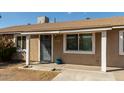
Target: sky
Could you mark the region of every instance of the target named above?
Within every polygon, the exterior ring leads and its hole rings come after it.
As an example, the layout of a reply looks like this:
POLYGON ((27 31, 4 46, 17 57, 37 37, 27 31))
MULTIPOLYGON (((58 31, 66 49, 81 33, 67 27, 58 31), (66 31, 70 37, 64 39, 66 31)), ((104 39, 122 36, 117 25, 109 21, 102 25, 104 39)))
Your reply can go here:
POLYGON ((79 20, 87 18, 87 17, 92 19, 97 18, 103 18, 117 16, 124 16, 124 12, 0 12, 0 16, 1 14, 2 18, 0 18, 0 28, 8 27, 10 26, 21 25, 25 25, 30 23, 31 24, 36 24, 37 22, 37 17, 40 16, 45 16, 49 17, 51 23, 52 21, 53 23, 54 18, 56 18, 56 21, 59 22, 68 21, 79 20))

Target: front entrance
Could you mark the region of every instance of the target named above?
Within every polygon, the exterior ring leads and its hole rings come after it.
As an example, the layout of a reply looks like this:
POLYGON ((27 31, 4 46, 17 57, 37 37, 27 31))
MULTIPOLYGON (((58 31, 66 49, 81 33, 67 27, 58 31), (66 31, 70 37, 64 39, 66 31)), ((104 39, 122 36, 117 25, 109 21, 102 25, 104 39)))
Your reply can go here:
POLYGON ((51 35, 40 35, 40 57, 41 63, 50 63, 51 61, 51 35))

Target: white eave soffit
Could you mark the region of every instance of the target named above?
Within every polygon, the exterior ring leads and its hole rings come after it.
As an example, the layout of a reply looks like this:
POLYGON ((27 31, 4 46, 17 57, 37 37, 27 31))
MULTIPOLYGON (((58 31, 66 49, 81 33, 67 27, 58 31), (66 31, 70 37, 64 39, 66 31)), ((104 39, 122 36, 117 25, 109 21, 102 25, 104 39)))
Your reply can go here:
POLYGON ((112 28, 110 27, 108 28, 100 28, 90 29, 76 30, 69 30, 59 31, 55 31, 41 32, 32 32, 20 33, 22 34, 26 34, 24 35, 29 34, 59 34, 64 33, 62 34, 67 33, 77 33, 81 32, 79 33, 84 32, 84 33, 87 32, 85 33, 90 32, 99 32, 108 30, 112 30, 112 28))
POLYGON ((61 31, 59 32, 62 33, 74 33, 85 32, 83 33, 87 32, 85 33, 90 32, 99 32, 108 30, 112 30, 112 28, 96 28, 94 29, 89 29, 77 30, 71 30, 67 31, 69 30, 61 31))
POLYGON ((111 28, 115 29, 120 28, 124 28, 124 26, 115 26, 111 28))

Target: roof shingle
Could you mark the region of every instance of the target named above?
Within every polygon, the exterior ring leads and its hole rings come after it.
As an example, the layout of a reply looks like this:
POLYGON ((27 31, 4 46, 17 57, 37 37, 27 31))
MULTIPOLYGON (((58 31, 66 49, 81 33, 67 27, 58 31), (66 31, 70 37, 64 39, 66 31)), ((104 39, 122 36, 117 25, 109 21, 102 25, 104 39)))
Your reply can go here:
POLYGON ((104 27, 119 26, 120 26, 124 25, 124 17, 113 17, 109 18, 102 18, 96 19, 84 20, 74 21, 66 22, 50 23, 37 24, 27 25, 14 26, 0 29, 0 32, 4 33, 5 31, 5 33, 8 32, 32 32, 37 31, 35 32, 46 31, 52 31, 63 30, 67 30, 80 29, 91 28, 104 27))

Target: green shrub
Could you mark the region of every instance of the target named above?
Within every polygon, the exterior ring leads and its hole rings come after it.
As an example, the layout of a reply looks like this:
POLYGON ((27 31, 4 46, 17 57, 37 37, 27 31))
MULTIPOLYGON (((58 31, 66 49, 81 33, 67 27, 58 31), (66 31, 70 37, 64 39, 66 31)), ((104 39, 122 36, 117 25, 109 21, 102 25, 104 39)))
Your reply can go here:
POLYGON ((16 53, 16 47, 14 47, 14 43, 10 38, 9 40, 8 36, 4 35, 0 35, 0 60, 3 61, 10 61, 11 60, 14 53, 16 53))
POLYGON ((10 61, 11 60, 13 55, 16 51, 16 49, 17 48, 14 47, 10 48, 0 49, 0 59, 3 61, 10 61))

